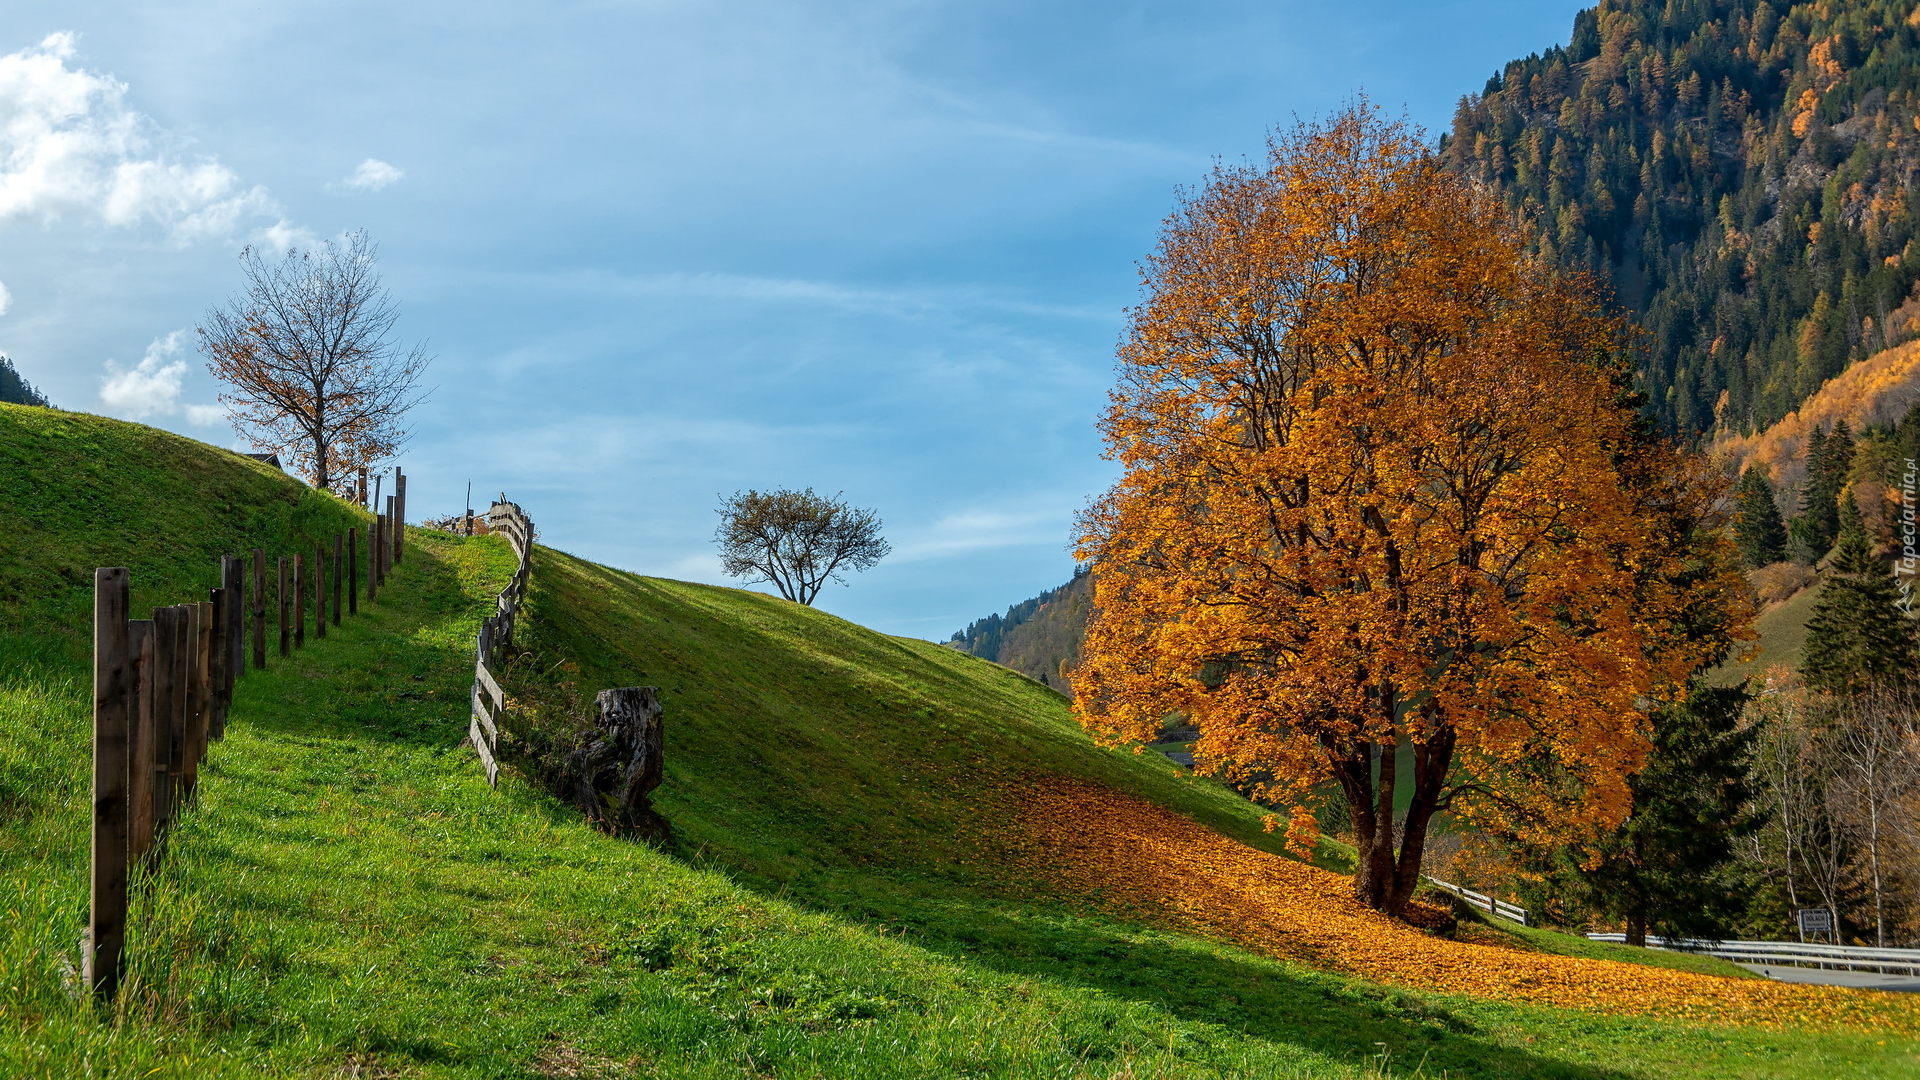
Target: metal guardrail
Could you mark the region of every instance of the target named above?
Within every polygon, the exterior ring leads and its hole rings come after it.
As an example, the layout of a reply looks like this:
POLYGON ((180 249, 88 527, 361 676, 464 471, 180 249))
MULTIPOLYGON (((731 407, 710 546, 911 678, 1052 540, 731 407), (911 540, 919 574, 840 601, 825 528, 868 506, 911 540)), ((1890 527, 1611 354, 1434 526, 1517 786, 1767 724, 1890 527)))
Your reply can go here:
MULTIPOLYGON (((1649 938, 1649 947, 1698 953, 1739 963, 1787 966, 1801 966, 1920 975, 1920 949, 1904 949, 1827 945, 1791 942, 1737 941, 1713 941, 1705 939, 1685 939, 1649 938)), ((1589 940, 1623 943, 1626 935, 1620 933, 1588 933, 1589 940)))
POLYGON ((1462 898, 1472 905, 1495 915, 1517 922, 1522 925, 1529 925, 1527 910, 1517 905, 1437 879, 1427 877, 1427 881, 1434 886, 1462 898))

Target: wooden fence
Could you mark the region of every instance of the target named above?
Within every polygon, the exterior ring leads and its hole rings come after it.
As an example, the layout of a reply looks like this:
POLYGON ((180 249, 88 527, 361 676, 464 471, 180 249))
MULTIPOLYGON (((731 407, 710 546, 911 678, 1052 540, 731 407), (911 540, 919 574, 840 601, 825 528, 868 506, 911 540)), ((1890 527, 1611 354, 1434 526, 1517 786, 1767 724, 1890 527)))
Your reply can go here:
POLYGON ((518 566, 507 586, 498 594, 496 614, 484 621, 477 637, 475 680, 473 688, 469 739, 483 764, 490 784, 497 785, 499 728, 506 701, 494 664, 497 650, 510 650, 516 616, 523 599, 530 572, 533 525, 518 505, 504 500, 504 496, 487 510, 485 521, 490 530, 504 535, 518 557, 518 566))
POLYGON ((1529 925, 1527 909, 1511 903, 1441 880, 1427 877, 1427 881, 1436 887, 1458 896, 1473 906, 1490 913, 1524 925, 1529 925))
MULTIPOLYGON (((240 557, 222 557, 218 587, 203 601, 152 609, 151 619, 130 619, 130 574, 124 567, 95 570, 93 796, 89 924, 83 950, 83 977, 97 996, 112 997, 119 986, 130 878, 158 858, 174 820, 193 803, 199 767, 212 742, 222 739, 235 682, 244 670, 250 630, 253 669, 267 668, 268 579, 266 551, 253 549, 250 569, 240 557)), ((280 656, 285 657, 306 642, 308 596, 314 601, 311 622, 316 639, 341 622, 343 592, 346 614, 358 614, 362 583, 359 529, 350 529, 316 552, 277 556, 274 593, 280 656)), ((394 565, 402 562, 406 487, 403 473, 395 469, 395 490, 368 530, 364 574, 365 600, 372 604, 394 565)), ((524 542, 521 571, 512 590, 514 597, 525 578, 524 542)))

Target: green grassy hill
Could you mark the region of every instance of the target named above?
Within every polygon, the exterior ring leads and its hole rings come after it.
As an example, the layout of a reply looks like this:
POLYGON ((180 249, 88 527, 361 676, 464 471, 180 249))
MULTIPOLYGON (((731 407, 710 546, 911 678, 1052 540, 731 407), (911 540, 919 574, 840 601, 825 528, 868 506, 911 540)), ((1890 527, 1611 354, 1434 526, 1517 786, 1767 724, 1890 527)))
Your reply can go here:
MULTIPOLYGON (((34 523, 35 547, 5 553, 16 591, 0 608, 0 1075, 61 1077, 1328 1077, 1916 1076, 1920 1043, 1896 1036, 1726 1028, 1408 992, 1284 963, 1209 939, 1153 927, 1052 887, 1000 855, 1010 793, 1050 777, 1075 777, 1143 795, 1254 845, 1271 847, 1255 809, 1156 757, 1093 748, 1053 693, 1006 670, 927 642, 895 639, 755 593, 637 577, 539 549, 523 638, 527 688, 571 658, 584 689, 637 683, 660 686, 669 730, 668 777, 656 800, 677 831, 666 851, 605 836, 511 772, 491 791, 464 739, 474 631, 513 564, 501 540, 414 532, 407 560, 372 611, 239 685, 228 734, 203 767, 201 795, 135 902, 126 993, 114 1009, 95 1010, 71 986, 85 899, 88 697, 83 659, 85 576, 95 562, 127 564, 154 603, 206 586, 221 546, 305 544, 358 512, 227 453, 130 424, 0 409, 0 513, 34 523), (87 506, 111 506, 126 530, 101 534, 87 506)), ((1553 951, 1574 945, 1542 933, 1515 945, 1553 951)))
POLYGON ((1816 582, 1783 601, 1769 606, 1754 619, 1755 639, 1750 645, 1753 651, 1748 659, 1726 664, 1712 673, 1711 680, 1717 685, 1730 685, 1743 678, 1764 679, 1769 668, 1776 666, 1798 669, 1807 632, 1807 622, 1811 616, 1820 591, 1820 584, 1816 582))

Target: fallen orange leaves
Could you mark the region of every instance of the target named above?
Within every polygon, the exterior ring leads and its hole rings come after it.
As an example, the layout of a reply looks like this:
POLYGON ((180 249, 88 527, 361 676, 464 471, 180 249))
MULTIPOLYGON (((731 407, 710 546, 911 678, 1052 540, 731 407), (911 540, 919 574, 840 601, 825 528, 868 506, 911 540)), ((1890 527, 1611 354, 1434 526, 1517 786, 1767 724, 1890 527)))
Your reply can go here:
POLYGON ((1229 939, 1254 951, 1380 982, 1439 991, 1581 1009, 1718 1023, 1842 1027, 1920 1031, 1920 1002, 1909 995, 1718 977, 1611 961, 1564 957, 1434 937, 1364 907, 1352 898, 1348 878, 1245 846, 1155 804, 1081 780, 1057 778, 1018 794, 1021 859, 1060 887, 1119 902, 1175 926, 1229 939))

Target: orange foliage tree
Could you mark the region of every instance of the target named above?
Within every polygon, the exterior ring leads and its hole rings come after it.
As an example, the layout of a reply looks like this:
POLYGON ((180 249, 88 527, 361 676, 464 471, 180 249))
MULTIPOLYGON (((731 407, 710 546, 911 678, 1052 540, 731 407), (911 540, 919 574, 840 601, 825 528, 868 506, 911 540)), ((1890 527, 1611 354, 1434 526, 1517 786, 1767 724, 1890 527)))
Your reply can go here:
POLYGON ((1290 839, 1309 847, 1318 833, 1312 808, 1336 790, 1349 810, 1359 851, 1354 890, 1363 904, 1398 915, 1414 890, 1432 817, 1448 811, 1498 834, 1536 841, 1596 836, 1621 822, 1631 805, 1627 780, 1649 753, 1647 705, 1672 692, 1713 648, 1685 627, 1704 602, 1733 590, 1725 558, 1701 571, 1697 534, 1677 542, 1668 524, 1708 503, 1717 492, 1684 457, 1645 453, 1618 386, 1623 326, 1602 315, 1582 286, 1530 265, 1499 209, 1435 167, 1417 132, 1362 103, 1272 141, 1266 166, 1221 167, 1172 214, 1143 273, 1146 299, 1133 313, 1103 431, 1124 476, 1082 516, 1080 555, 1094 564, 1097 609, 1074 680, 1080 721, 1106 744, 1152 741, 1171 716, 1198 726, 1197 761, 1291 811, 1290 839), (1655 484, 1625 484, 1629 465, 1655 484))

